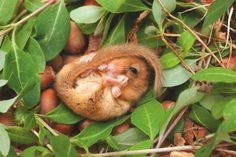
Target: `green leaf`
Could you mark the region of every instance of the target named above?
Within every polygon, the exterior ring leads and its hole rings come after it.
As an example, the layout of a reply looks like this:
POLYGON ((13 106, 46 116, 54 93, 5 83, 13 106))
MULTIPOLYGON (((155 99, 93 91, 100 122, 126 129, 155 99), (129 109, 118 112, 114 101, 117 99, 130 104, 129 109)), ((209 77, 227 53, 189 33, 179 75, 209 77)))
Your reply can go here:
POLYGON ((51 143, 50 141, 53 150, 56 156, 57 157, 78 157, 78 155, 76 151, 73 146, 72 146, 68 137, 64 135, 60 135, 58 136, 52 136, 50 139, 51 143))
POLYGON ((235 72, 231 70, 218 67, 214 67, 212 68, 204 69, 196 73, 192 78, 192 79, 202 81, 218 82, 231 83, 235 83, 236 81, 236 72, 235 72))
POLYGON ((165 53, 163 53, 163 54, 160 58, 161 64, 162 62, 163 69, 168 69, 173 67, 177 65, 177 63, 178 65, 180 61, 176 55, 171 51, 165 51, 165 53))
POLYGON ((212 24, 222 16, 233 3, 236 0, 229 0, 225 1, 219 0, 215 0, 209 7, 208 11, 205 18, 202 28, 205 28, 212 24))
POLYGON ((78 122, 82 119, 81 117, 71 112, 64 104, 61 104, 59 105, 54 109, 48 113, 46 114, 46 118, 47 118, 55 122, 66 124, 74 124, 78 122))
POLYGON ((196 122, 201 124, 203 126, 210 130, 211 132, 215 132, 217 129, 220 123, 221 122, 213 118, 213 116, 204 108, 198 105, 193 105, 192 111, 191 112, 189 116, 190 118, 196 122))
POLYGON ((122 18, 116 26, 112 31, 110 36, 107 39, 104 44, 104 46, 112 45, 116 44, 125 43, 125 21, 126 17, 125 19, 126 16, 123 16, 122 18))
POLYGON ((15 12, 15 9, 17 5, 18 1, 19 0, 0 0, 0 25, 4 25, 8 23, 12 18, 15 12))
MULTIPOLYGON (((163 83, 163 87, 172 87, 180 85, 184 83, 189 80, 189 79, 192 75, 191 73, 186 70, 186 69, 181 66, 183 65, 179 65, 175 67, 170 69, 164 70, 164 74, 163 72, 164 78, 163 83)), ((185 60, 188 65, 193 68, 194 68, 196 60, 185 60)))
POLYGON ((112 3, 106 0, 96 0, 97 2, 107 10, 113 13, 117 13, 130 12, 134 12, 149 9, 140 1, 142 0, 135 0, 135 3, 134 0, 125 0, 113 1, 112 3))
POLYGON ((52 59, 58 55, 65 46, 66 44, 70 29, 70 19, 67 10, 63 1, 60 1, 60 3, 55 4, 48 8, 43 11, 37 18, 36 25, 35 24, 37 35, 37 37, 38 41, 42 48, 45 54, 45 57, 47 61, 52 59))
POLYGON ((0 80, 0 87, 2 87, 6 85, 8 81, 6 80, 0 80))
POLYGON ((223 111, 225 107, 234 97, 225 96, 221 96, 221 99, 215 99, 214 103, 211 109, 212 114, 215 119, 221 119, 223 115, 223 111))
POLYGON ((39 44, 35 39, 31 38, 30 38, 26 46, 26 47, 25 51, 30 54, 31 57, 34 62, 35 62, 37 71, 38 73, 42 73, 44 71, 46 63, 44 54, 39 44))
POLYGON ((103 45, 105 40, 107 37, 111 23, 114 16, 114 14, 110 14, 107 19, 105 24, 103 33, 101 43, 103 45))
POLYGON ((77 23, 80 23, 89 24, 97 22, 106 12, 104 8, 98 6, 90 5, 88 6, 83 6, 71 11, 70 14, 71 19, 77 23))
POLYGON ((1 140, 0 145, 0 155, 2 154, 3 156, 7 156, 9 152, 10 148, 10 139, 7 132, 4 127, 0 125, 0 142, 1 140))
POLYGON ((229 103, 228 102, 225 106, 223 112, 223 116, 225 120, 230 120, 235 118, 236 114, 236 99, 231 100, 229 103))
POLYGON ((11 99, 5 100, 1 100, 0 103, 0 113, 6 113, 11 106, 18 100, 22 98, 22 96, 24 96, 34 84, 35 83, 31 80, 29 80, 26 84, 24 88, 22 89, 18 95, 18 96, 15 97, 11 99))
POLYGON ((16 126, 9 126, 7 129, 9 136, 11 140, 11 141, 21 144, 31 144, 35 142, 37 138, 36 137, 30 130, 16 126))
MULTIPOLYGON (((150 140, 145 140, 147 141, 143 141, 139 143, 138 143, 130 148, 129 150, 137 150, 150 149, 152 145, 152 141, 150 140)), ((135 157, 146 157, 146 155, 135 155, 135 157)), ((130 156, 127 157, 134 157, 130 155, 130 156)))
POLYGON ((195 38, 192 34, 187 31, 184 31, 181 35, 179 39, 178 40, 178 41, 183 49, 185 55, 188 54, 189 49, 190 50, 194 43, 196 39, 195 38))
POLYGON ((40 156, 43 156, 52 157, 52 155, 48 149, 44 147, 40 146, 32 146, 28 148, 26 148, 22 153, 21 151, 20 156, 25 157, 32 157, 36 155, 36 154, 40 156))
POLYGON ((124 150, 140 142, 148 139, 148 138, 143 132, 136 128, 131 128, 122 133, 115 136, 111 137, 118 147, 120 149, 118 149, 115 147, 116 150, 124 150))
POLYGON ((204 96, 204 94, 197 91, 198 90, 195 86, 195 88, 190 88, 185 90, 181 92, 176 102, 176 104, 173 109, 170 113, 168 117, 165 121, 160 130, 159 136, 159 140, 158 145, 160 148, 160 141, 162 141, 163 136, 167 127, 169 123, 174 117, 179 112, 185 107, 191 104, 193 104, 200 101, 204 96))
POLYGON ((23 50, 23 49, 25 46, 32 32, 34 24, 34 21, 33 20, 29 20, 27 23, 19 27, 17 27, 15 37, 15 41, 19 49, 23 50))
POLYGON ((235 94, 236 92, 236 84, 234 83, 217 83, 215 84, 214 84, 212 89, 212 93, 217 94, 235 94))
POLYGON ((142 105, 135 109, 131 116, 131 121, 135 126, 141 130, 150 137, 151 140, 153 140, 158 133, 163 121, 165 117, 165 112, 162 106, 159 102, 154 99, 153 100, 146 103, 142 105))
MULTIPOLYGON (((161 6, 159 2, 159 0, 154 0, 153 2, 152 9, 152 13, 157 24, 158 24, 159 28, 162 28, 162 24, 166 16, 166 15, 161 6)), ((170 12, 174 11, 176 7, 176 0, 160 0, 164 7, 170 12)))
POLYGON ((86 149, 87 150, 88 148, 99 140, 106 139, 110 134, 113 128, 114 127, 122 123, 128 119, 128 116, 125 116, 125 117, 117 119, 112 120, 107 122, 94 122, 92 123, 87 127, 83 130, 82 129, 81 133, 71 139, 73 143, 74 143, 86 149))
POLYGON ((43 6, 43 2, 42 2, 39 0, 25 0, 23 6, 24 4, 24 6, 28 11, 33 12, 42 6, 43 6))
POLYGON ((6 52, 0 50, 0 71, 3 69, 5 60, 6 52))
POLYGON ((214 105, 218 102, 219 102, 224 99, 225 99, 225 96, 219 95, 206 95, 199 103, 205 108, 209 110, 211 110, 214 105))

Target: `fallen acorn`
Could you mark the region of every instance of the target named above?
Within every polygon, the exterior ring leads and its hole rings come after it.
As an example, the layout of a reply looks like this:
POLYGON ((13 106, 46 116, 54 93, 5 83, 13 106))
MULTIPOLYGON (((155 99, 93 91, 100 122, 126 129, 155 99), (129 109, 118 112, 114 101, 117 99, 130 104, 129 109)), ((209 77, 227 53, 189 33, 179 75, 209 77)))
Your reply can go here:
POLYGON ((60 132, 61 133, 68 135, 69 135, 73 132, 74 126, 74 125, 63 124, 55 123, 53 125, 52 123, 52 128, 60 132))
POLYGON ((52 67, 50 66, 46 66, 44 72, 40 74, 40 87, 42 90, 47 88, 51 86, 54 81, 55 77, 55 73, 52 67))
POLYGON ((63 64, 63 60, 61 56, 59 55, 55 57, 55 58, 48 62, 48 65, 52 66, 52 68, 56 71, 58 71, 62 68, 63 64))
POLYGON ((168 109, 175 105, 176 102, 175 101, 167 100, 165 101, 164 101, 161 103, 165 110, 166 109, 167 110, 168 109))
POLYGON ((58 104, 58 102, 56 92, 54 89, 50 88, 45 90, 44 90, 41 95, 40 102, 40 113, 42 114, 46 114, 56 107, 58 104))
POLYGON ((11 126, 15 125, 13 114, 10 112, 6 112, 8 113, 1 113, 0 116, 0 123, 6 125, 7 126, 11 126))
POLYGON ((130 123, 128 122, 126 122, 122 124, 117 126, 113 129, 113 135, 121 134, 122 133, 130 128, 130 123))
POLYGON ((81 131, 91 124, 93 122, 91 120, 87 119, 85 119, 79 126, 79 130, 81 131))
POLYGON ((70 32, 67 43, 64 50, 69 53, 74 54, 80 53, 83 48, 84 48, 85 44, 84 36, 83 35, 79 28, 77 26, 75 22, 71 21, 70 24, 70 32))

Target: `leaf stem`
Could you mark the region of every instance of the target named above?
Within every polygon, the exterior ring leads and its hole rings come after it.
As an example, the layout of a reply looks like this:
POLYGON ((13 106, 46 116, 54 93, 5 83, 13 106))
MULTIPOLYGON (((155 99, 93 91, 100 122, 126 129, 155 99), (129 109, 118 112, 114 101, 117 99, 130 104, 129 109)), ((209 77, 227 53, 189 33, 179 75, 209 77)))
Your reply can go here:
POLYGON ((192 73, 193 74, 195 74, 194 70, 187 64, 181 56, 178 51, 177 52, 173 46, 172 48, 172 45, 162 36, 161 38, 164 43, 171 49, 178 58, 185 69, 192 73))
POLYGON ((54 0, 50 0, 41 7, 35 11, 30 14, 19 21, 13 24, 11 24, 11 27, 4 30, 0 31, 0 36, 2 36, 8 33, 13 30, 13 28, 18 26, 24 23, 39 13, 49 6, 56 1, 54 0))
POLYGON ((211 50, 198 35, 186 24, 181 20, 178 18, 174 16, 166 9, 161 1, 162 0, 157 0, 161 6, 161 7, 166 14, 179 23, 182 24, 185 28, 186 29, 194 36, 195 36, 195 37, 206 49, 218 63, 221 67, 224 67, 223 63, 219 60, 211 50))
MULTIPOLYGON (((161 148, 149 149, 139 150, 127 151, 111 152, 96 154, 89 154, 91 156, 104 156, 102 157, 109 156, 117 156, 134 155, 146 154, 157 153, 161 153, 175 151, 193 150, 198 149, 200 148, 200 146, 196 146, 186 145, 188 146, 183 146, 169 147, 161 148)), ((81 154, 81 156, 86 156, 87 154, 81 154)))
POLYGON ((54 136, 58 136, 58 132, 57 134, 48 124, 37 115, 35 113, 35 119, 40 123, 51 132, 54 136))

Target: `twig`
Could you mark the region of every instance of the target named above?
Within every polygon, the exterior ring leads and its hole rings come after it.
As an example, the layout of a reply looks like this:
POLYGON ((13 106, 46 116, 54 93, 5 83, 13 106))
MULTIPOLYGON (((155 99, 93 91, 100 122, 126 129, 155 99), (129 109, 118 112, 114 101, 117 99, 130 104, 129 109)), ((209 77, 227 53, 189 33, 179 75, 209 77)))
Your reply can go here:
POLYGON ((29 20, 29 19, 33 17, 42 11, 56 1, 54 0, 50 0, 41 7, 34 12, 25 17, 19 21, 13 24, 12 25, 10 28, 8 28, 5 30, 0 31, 0 36, 2 36, 9 32, 13 30, 13 28, 18 26, 24 23, 29 20))
POLYGON ((35 119, 39 122, 46 128, 47 128, 49 132, 51 132, 54 136, 58 136, 58 133, 57 133, 44 121, 38 116, 35 114, 35 119))
POLYGON ((230 10, 229 17, 228 18, 227 29, 227 33, 226 40, 225 47, 227 47, 229 41, 230 35, 230 23, 233 13, 234 9, 233 6, 230 10))
POLYGON ((164 43, 171 49, 178 58, 185 69, 192 73, 193 74, 195 74, 194 70, 187 64, 181 56, 178 51, 174 50, 176 49, 172 47, 166 39, 162 36, 161 38, 164 43))
POLYGON ((236 151, 230 150, 219 148, 218 148, 215 150, 227 153, 232 155, 236 155, 236 151))
POLYGON ((141 23, 144 19, 146 17, 150 14, 150 10, 146 10, 142 12, 136 20, 135 20, 131 30, 128 35, 127 39, 129 42, 138 43, 138 41, 137 34, 136 34, 139 29, 141 23))
MULTIPOLYGON (((115 156, 132 155, 148 154, 155 153, 160 153, 176 151, 193 150, 201 148, 198 146, 194 146, 194 147, 190 145, 188 145, 186 146, 169 147, 162 148, 148 149, 140 150, 126 151, 112 152, 97 154, 89 154, 89 156, 104 156, 102 157, 109 156, 115 156)), ((85 156, 88 154, 81 154, 81 156, 85 156)))
POLYGON ((187 25, 181 20, 178 18, 172 15, 164 6, 161 1, 162 0, 156 0, 160 3, 161 7, 165 13, 173 19, 181 24, 192 34, 194 35, 192 36, 196 36, 195 37, 206 49, 213 57, 218 63, 220 66, 224 67, 224 65, 222 63, 214 54, 210 49, 197 34, 187 25))
POLYGON ((171 131, 172 131, 179 121, 180 120, 187 109, 187 107, 183 109, 175 119, 173 122, 167 130, 161 139, 159 139, 159 141, 157 145, 156 144, 156 148, 157 148, 162 145, 162 144, 171 131))
MULTIPOLYGON (((38 132, 32 129, 31 131, 32 131, 35 136, 39 138, 39 136, 38 132)), ((50 151, 54 151, 53 150, 50 144, 46 144, 46 146, 50 151)))

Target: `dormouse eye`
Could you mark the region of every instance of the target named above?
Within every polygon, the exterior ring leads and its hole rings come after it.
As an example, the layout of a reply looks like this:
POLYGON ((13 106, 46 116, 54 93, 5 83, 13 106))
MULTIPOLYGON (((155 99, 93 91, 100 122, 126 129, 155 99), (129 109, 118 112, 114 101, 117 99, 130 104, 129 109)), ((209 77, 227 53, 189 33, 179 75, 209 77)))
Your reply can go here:
POLYGON ((129 69, 133 74, 137 74, 138 72, 138 70, 137 69, 133 67, 129 67, 129 69))

